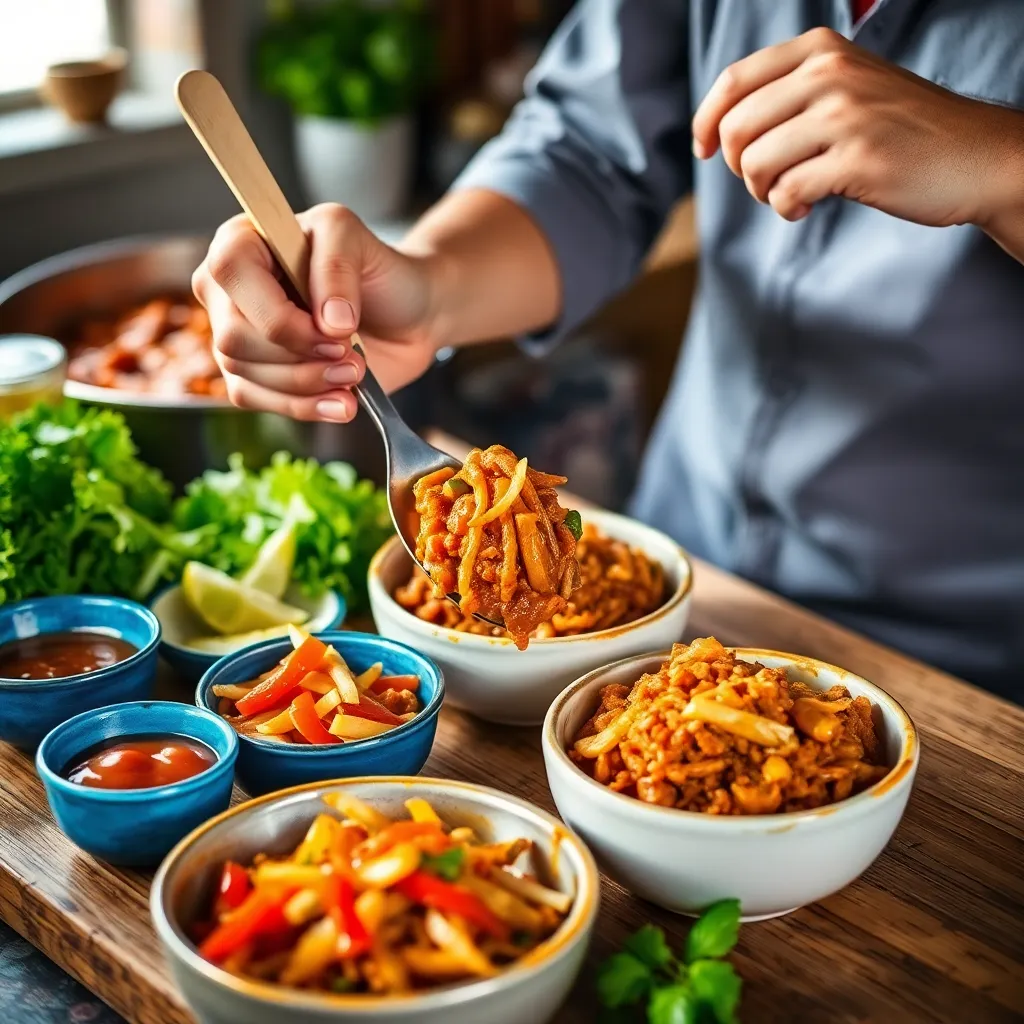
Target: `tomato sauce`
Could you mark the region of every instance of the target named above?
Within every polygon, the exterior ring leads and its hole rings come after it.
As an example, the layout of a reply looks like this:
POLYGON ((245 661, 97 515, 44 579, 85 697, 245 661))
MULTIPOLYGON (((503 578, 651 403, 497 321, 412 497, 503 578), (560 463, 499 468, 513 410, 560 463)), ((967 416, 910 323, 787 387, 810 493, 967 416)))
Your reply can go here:
POLYGON ((74 758, 62 774, 71 782, 95 788, 112 789, 145 789, 176 783, 197 775, 212 766, 218 760, 213 750, 198 741, 177 734, 140 736, 127 739, 107 741, 74 758))
POLYGON ((11 680, 42 680, 60 678, 96 671, 126 660, 137 652, 137 647, 119 637, 92 631, 75 631, 45 633, 8 642, 0 646, 0 678, 11 680))

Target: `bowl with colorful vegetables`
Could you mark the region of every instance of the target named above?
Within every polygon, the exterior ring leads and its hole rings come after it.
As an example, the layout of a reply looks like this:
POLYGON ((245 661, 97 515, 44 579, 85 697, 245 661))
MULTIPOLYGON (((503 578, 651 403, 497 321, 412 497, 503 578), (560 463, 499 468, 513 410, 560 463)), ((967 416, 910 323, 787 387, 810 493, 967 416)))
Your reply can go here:
POLYGON ((556 1014, 581 966, 598 910, 598 874, 588 850, 552 816, 521 800, 489 788, 441 779, 386 777, 308 785, 245 803, 197 829, 171 852, 154 878, 151 914, 173 976, 196 1015, 208 1024, 246 1020, 256 1024, 292 1024, 341 1018, 359 1024, 388 1021, 428 1024, 542 1024, 556 1014))
POLYGON ((237 772, 240 784, 253 795, 314 781, 363 775, 419 772, 430 753, 445 692, 441 671, 432 661, 406 645, 374 635, 340 631, 312 635, 292 625, 288 638, 266 641, 221 659, 198 683, 196 704, 222 715, 239 733, 240 749, 237 772))

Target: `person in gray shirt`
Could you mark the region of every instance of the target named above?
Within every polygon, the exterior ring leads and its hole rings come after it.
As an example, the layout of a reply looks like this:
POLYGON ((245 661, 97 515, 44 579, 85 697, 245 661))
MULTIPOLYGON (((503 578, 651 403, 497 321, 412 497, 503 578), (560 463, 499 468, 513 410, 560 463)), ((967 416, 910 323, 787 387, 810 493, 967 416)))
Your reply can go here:
POLYGON ((527 94, 506 127, 398 247, 386 246, 341 206, 322 205, 299 216, 312 239, 312 316, 290 304, 273 273, 271 256, 243 217, 222 225, 193 284, 210 313, 217 354, 233 402, 301 418, 346 421, 356 413, 350 388, 364 369, 349 340, 357 326, 376 374, 392 390, 421 375, 439 348, 517 334, 535 350, 551 346, 631 281, 675 202, 694 191, 701 245, 698 293, 675 378, 649 446, 632 510, 703 557, 935 665, 1020 701, 1024 695, 1024 120, 1024 1, 1011 0, 582 0, 561 26, 529 79, 527 94))

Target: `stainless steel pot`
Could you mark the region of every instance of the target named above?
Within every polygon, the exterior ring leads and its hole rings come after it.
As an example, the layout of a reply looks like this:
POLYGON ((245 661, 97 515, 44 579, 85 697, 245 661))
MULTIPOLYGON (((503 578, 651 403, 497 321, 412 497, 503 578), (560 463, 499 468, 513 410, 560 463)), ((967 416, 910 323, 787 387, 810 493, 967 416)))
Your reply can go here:
MULTIPOLYGON (((113 407, 125 415, 143 459, 160 469, 178 488, 208 468, 223 468, 230 452, 242 452, 249 466, 261 466, 278 449, 321 460, 342 459, 352 463, 361 474, 380 482, 384 479, 383 451, 376 433, 366 416, 349 425, 299 423, 276 415, 237 410, 226 401, 202 396, 177 397, 134 393, 68 381, 64 394, 95 405, 113 407)), ((145 301, 163 292, 189 292, 192 272, 206 254, 208 237, 142 237, 91 245, 35 264, 0 283, 0 333, 34 333, 66 342, 82 319, 145 301)))

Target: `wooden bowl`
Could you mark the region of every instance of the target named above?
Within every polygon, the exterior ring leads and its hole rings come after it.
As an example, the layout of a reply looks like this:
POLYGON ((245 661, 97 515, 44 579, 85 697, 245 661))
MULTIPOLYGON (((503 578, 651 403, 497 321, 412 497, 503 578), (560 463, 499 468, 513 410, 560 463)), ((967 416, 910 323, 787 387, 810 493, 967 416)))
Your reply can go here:
POLYGON ((119 90, 127 60, 127 52, 122 49, 115 49, 101 59, 54 64, 48 68, 42 87, 43 96, 53 105, 62 110, 69 120, 78 123, 93 123, 102 122, 111 103, 119 90))

